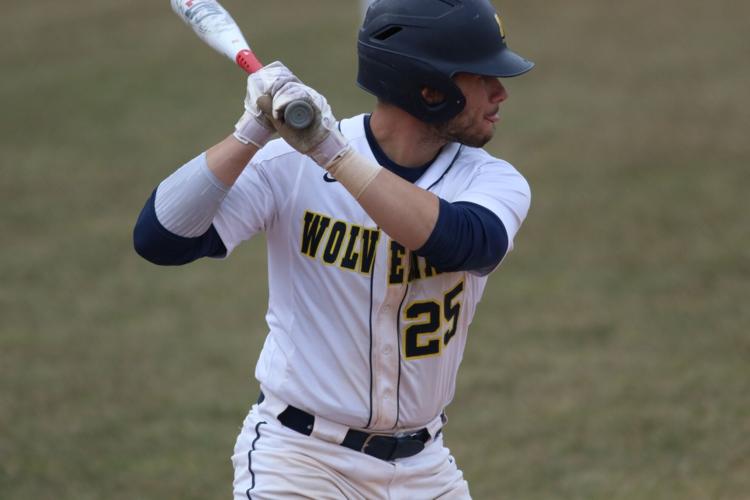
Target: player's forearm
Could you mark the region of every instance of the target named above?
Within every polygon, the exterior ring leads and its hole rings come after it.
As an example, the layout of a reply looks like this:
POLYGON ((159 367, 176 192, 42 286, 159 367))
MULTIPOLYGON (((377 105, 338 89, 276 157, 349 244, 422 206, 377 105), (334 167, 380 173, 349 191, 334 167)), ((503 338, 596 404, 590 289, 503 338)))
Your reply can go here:
POLYGON ((432 264, 442 271, 454 271, 465 270, 483 273, 496 267, 508 250, 508 237, 504 225, 498 216, 482 206, 465 202, 449 203, 403 179, 352 150, 347 150, 328 165, 328 169, 337 179, 358 201, 365 210, 388 235, 419 255, 429 259, 432 264))
POLYGON ((474 271, 484 274, 497 266, 508 250, 508 236, 502 221, 494 214, 482 206, 466 202, 450 203, 402 179, 384 168, 364 190, 358 200, 362 206, 381 228, 394 239, 417 254, 429 259, 432 265, 442 271, 474 271))
POLYGON ((206 160, 209 170, 226 186, 231 187, 258 150, 258 147, 251 143, 244 144, 237 140, 232 134, 206 151, 206 160))
POLYGON ((379 226, 383 230, 392 238, 411 250, 416 250, 423 246, 433 232, 439 213, 439 200, 437 196, 410 183, 385 169, 380 171, 361 194, 358 200, 360 204, 379 226))

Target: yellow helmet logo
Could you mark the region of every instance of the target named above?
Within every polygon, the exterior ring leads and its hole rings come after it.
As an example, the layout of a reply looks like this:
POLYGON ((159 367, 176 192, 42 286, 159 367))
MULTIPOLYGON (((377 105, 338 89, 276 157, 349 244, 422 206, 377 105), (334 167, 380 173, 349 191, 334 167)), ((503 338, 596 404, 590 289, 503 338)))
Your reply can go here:
POLYGON ((497 14, 495 14, 495 18, 498 25, 501 36, 504 39, 506 35, 505 34, 504 24, 502 18, 497 14))

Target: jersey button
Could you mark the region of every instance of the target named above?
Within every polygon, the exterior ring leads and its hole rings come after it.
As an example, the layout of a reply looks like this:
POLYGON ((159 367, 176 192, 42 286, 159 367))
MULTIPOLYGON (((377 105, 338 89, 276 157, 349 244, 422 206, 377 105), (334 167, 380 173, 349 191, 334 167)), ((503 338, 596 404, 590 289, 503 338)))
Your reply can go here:
POLYGON ((383 351, 382 351, 384 355, 390 355, 392 352, 392 348, 389 346, 387 346, 383 348, 383 351))

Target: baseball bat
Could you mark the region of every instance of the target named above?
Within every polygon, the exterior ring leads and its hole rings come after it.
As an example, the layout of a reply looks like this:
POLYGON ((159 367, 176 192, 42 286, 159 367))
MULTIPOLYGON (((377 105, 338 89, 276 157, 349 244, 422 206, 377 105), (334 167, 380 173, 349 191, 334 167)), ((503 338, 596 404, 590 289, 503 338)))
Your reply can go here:
MULTIPOLYGON (((254 54, 237 24, 226 9, 217 0, 171 0, 171 5, 174 12, 195 32, 197 36, 216 51, 226 56, 249 74, 259 70, 264 66, 254 54)), ((284 121, 294 129, 304 129, 312 122, 314 113, 310 104, 302 100, 298 100, 290 103, 284 110, 284 121)))

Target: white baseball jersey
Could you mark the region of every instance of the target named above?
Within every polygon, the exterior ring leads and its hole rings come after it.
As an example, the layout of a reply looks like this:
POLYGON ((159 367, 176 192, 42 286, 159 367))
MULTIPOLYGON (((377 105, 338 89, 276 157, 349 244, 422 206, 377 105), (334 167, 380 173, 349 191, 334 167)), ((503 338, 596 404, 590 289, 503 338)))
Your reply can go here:
MULTIPOLYGON (((330 178, 322 168, 278 139, 258 152, 230 191, 213 222, 229 252, 241 242, 262 231, 267 234, 270 297, 266 319, 270 330, 260 355, 255 374, 264 392, 317 416, 352 427, 385 430, 420 428, 438 416, 454 395, 456 376, 467 338, 467 332, 488 278, 469 272, 439 272, 423 258, 416 256, 382 231, 341 184, 330 178)), ((479 149, 449 143, 415 184, 450 202, 465 201, 485 206, 501 219, 508 233, 509 248, 529 208, 530 192, 526 180, 509 164, 479 149)), ((364 115, 341 121, 341 130, 357 151, 374 161, 364 130, 364 115)))

